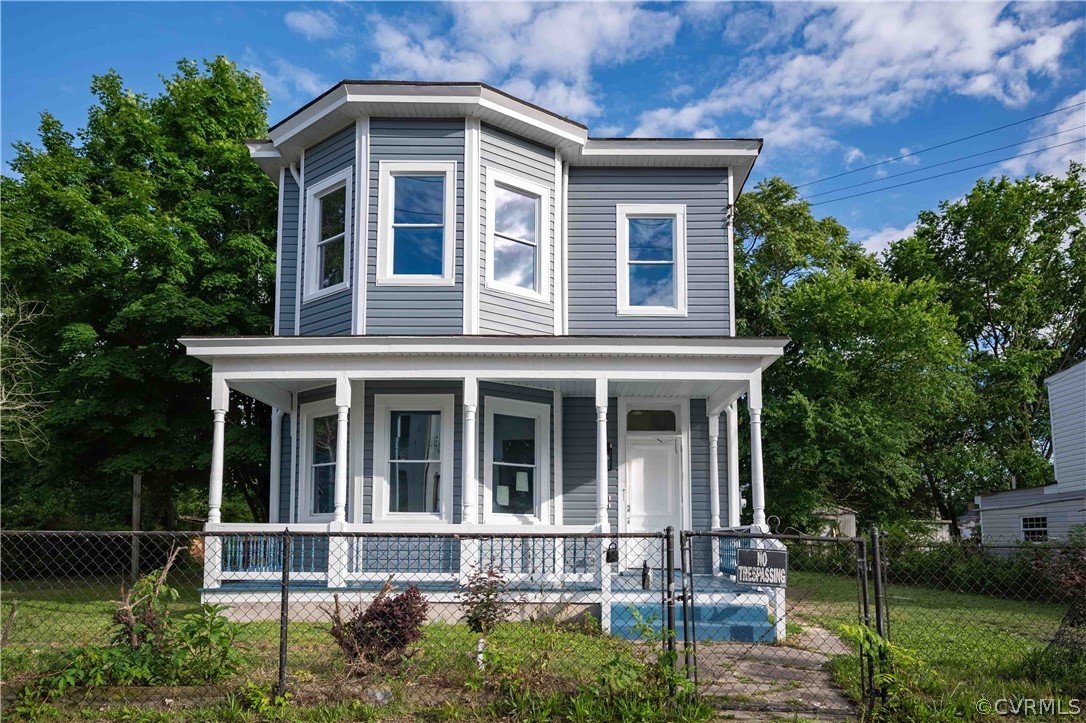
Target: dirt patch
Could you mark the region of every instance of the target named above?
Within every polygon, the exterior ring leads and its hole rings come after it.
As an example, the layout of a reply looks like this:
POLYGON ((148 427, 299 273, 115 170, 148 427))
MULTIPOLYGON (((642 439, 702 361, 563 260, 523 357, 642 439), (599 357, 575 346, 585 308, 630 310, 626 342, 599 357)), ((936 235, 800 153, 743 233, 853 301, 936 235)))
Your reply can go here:
POLYGON ((766 711, 810 712, 837 717, 855 715, 856 706, 833 681, 829 664, 832 657, 851 651, 846 643, 828 631, 817 627, 809 627, 783 645, 739 643, 703 643, 698 646, 698 685, 700 692, 725 709, 756 709, 766 711))

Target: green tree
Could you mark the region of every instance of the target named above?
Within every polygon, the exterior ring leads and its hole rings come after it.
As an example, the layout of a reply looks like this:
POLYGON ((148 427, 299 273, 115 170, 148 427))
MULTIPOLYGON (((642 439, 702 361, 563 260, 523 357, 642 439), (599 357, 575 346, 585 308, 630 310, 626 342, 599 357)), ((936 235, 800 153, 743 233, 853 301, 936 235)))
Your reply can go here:
POLYGON ((972 395, 960 413, 934 428, 924 443, 923 469, 927 493, 935 506, 948 518, 960 513, 973 494, 1008 488, 1013 480, 1020 486, 1042 485, 1053 481, 1048 405, 1043 379, 1086 356, 1086 188, 1082 164, 1072 163, 1065 178, 1044 175, 1018 180, 1005 178, 982 180, 962 200, 941 203, 938 211, 921 212, 915 234, 892 244, 885 263, 891 278, 904 281, 931 279, 954 314, 956 332, 968 348, 972 395))
MULTIPOLYGON (((3 178, 3 281, 23 299, 40 303, 45 311, 28 329, 27 340, 46 360, 42 382, 51 393, 41 426, 50 450, 38 461, 6 469, 4 502, 8 525, 123 524, 130 474, 142 472, 151 513, 162 526, 175 526, 178 500, 202 496, 210 450, 209 368, 186 355, 176 339, 186 335, 270 334, 274 269, 276 196, 273 184, 250 160, 242 140, 265 133, 267 97, 260 81, 222 57, 202 64, 183 60, 153 98, 127 89, 116 72, 94 77, 90 86, 97 102, 89 110, 86 127, 73 135, 48 113, 42 113, 38 147, 19 141, 11 166, 18 176, 3 178)), ((230 412, 226 450, 230 489, 256 517, 265 515, 268 408, 240 397, 230 412)))

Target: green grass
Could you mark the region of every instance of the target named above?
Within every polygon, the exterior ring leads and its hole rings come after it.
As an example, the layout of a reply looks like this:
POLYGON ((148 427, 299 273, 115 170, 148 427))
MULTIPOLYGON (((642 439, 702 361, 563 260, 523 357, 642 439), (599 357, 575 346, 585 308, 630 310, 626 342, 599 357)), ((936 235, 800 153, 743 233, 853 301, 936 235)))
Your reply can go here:
MULTIPOLYGON (((955 711, 966 717, 976 717, 975 702, 982 698, 1065 698, 1086 696, 1086 672, 1077 676, 1057 674, 1043 664, 1044 653, 1066 610, 1065 606, 1035 602, 1001 600, 987 596, 958 593, 921 587, 890 586, 887 592, 890 638, 895 644, 915 652, 925 663, 937 672, 941 680, 933 703, 938 707, 955 711)), ((842 624, 856 624, 858 607, 855 578, 794 571, 790 576, 789 605, 796 623, 803 625, 818 625, 834 632, 842 624)), ((835 663, 838 676, 854 696, 857 692, 858 665, 855 656, 846 656, 835 663)))

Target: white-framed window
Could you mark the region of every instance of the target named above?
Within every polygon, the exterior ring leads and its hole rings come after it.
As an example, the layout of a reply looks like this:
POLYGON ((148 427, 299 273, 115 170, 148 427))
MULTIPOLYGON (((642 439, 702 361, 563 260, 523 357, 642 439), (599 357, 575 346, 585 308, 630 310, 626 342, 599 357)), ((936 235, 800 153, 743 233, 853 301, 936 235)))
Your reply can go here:
POLYGON ((298 522, 316 522, 332 520, 334 509, 335 475, 338 430, 337 421, 337 409, 334 398, 300 405, 301 451, 299 469, 301 473, 300 496, 298 503, 298 522))
POLYGON ((350 283, 349 254, 352 235, 351 215, 352 193, 351 168, 347 168, 306 188, 306 233, 304 299, 308 300, 348 288, 350 283))
POLYGON ((621 315, 648 316, 685 316, 687 312, 686 215, 685 204, 618 204, 616 217, 617 225, 617 312, 621 315))
POLYGON ((487 396, 484 400, 485 413, 484 454, 484 519, 488 521, 501 521, 526 524, 540 524, 549 520, 550 407, 545 404, 487 396))
POLYGON ((379 395, 374 396, 374 421, 373 516, 376 521, 452 521, 454 437, 454 397, 450 395, 379 395))
POLYGON ((490 166, 486 166, 486 269, 485 280, 487 288, 548 302, 550 246, 549 220, 550 208, 550 189, 505 172, 490 166))
POLYGON ((1023 540, 1030 542, 1044 542, 1048 540, 1048 529, 1047 516, 1032 516, 1021 518, 1021 527, 1023 540))
POLYGON ((456 234, 456 162, 426 161, 381 161, 379 165, 378 235, 377 258, 377 283, 383 285, 454 285, 454 277, 456 234))

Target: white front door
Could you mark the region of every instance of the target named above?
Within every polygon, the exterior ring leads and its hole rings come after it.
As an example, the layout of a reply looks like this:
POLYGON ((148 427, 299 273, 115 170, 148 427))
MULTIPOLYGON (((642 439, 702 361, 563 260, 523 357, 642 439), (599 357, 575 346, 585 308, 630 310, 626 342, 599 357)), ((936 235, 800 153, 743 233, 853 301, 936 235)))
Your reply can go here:
MULTIPOLYGON (((670 525, 676 532, 676 548, 678 547, 677 534, 683 527, 682 502, 682 436, 674 434, 628 433, 626 439, 626 532, 660 532, 670 525)), ((643 540, 630 540, 624 547, 624 568, 640 567, 647 558, 650 567, 660 567, 660 546, 657 541, 643 540)))

